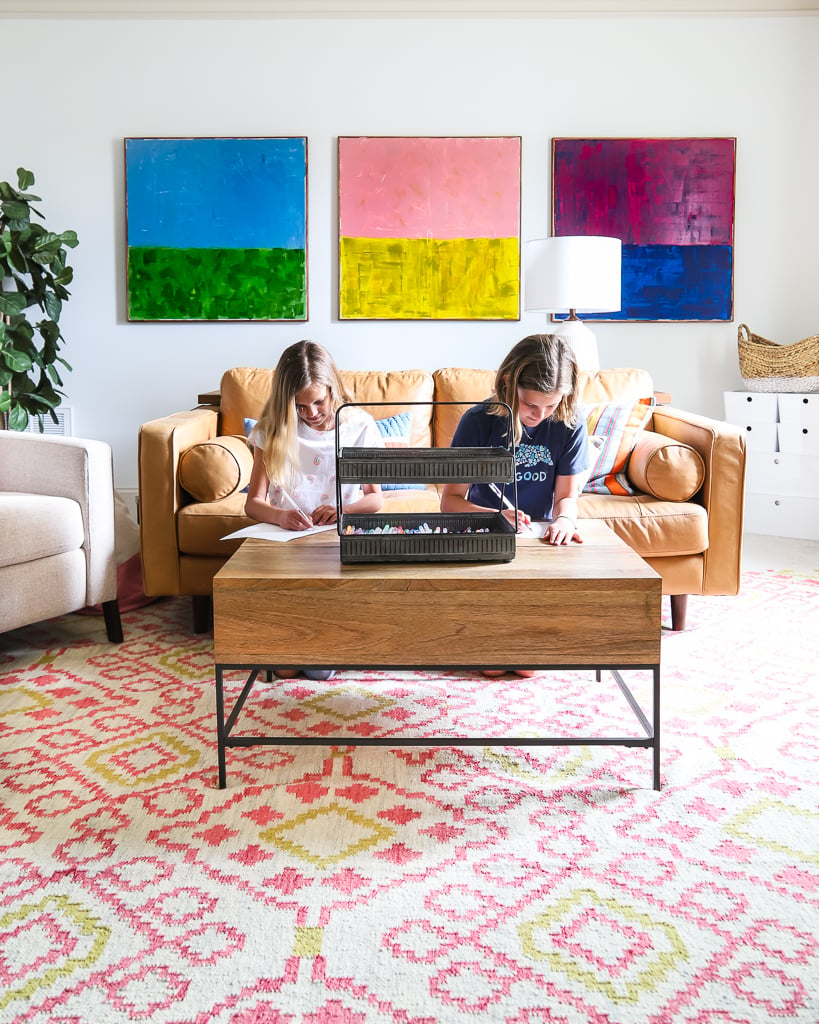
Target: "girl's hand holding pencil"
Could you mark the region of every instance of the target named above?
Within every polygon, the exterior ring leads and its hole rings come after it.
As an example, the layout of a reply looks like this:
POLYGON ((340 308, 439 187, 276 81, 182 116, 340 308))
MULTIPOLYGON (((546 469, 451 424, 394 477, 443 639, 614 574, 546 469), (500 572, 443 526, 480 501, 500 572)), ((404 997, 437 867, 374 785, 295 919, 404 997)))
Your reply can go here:
POLYGON ((284 512, 280 524, 284 529, 298 531, 309 529, 314 525, 312 517, 300 507, 293 497, 283 488, 279 488, 282 502, 285 507, 284 512))
POLYGON ((515 528, 518 533, 531 525, 531 519, 528 514, 519 509, 517 511, 517 521, 515 518, 515 506, 496 484, 490 482, 489 487, 502 501, 508 511, 503 514, 515 528))

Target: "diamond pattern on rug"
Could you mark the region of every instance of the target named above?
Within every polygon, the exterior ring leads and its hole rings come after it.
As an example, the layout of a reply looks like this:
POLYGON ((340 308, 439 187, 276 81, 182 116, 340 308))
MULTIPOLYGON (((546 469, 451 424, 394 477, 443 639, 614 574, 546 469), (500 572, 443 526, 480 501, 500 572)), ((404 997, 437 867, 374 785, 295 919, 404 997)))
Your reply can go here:
MULTIPOLYGON (((0 637, 0 823, 0 1024, 364 1024, 720 1024, 817 1023, 819 950, 819 698, 808 635, 819 605, 816 579, 747 573, 739 597, 691 599, 688 630, 663 636, 663 790, 652 791, 649 752, 622 748, 266 746, 228 751, 228 789, 217 789, 212 640, 190 634, 188 602, 166 600, 125 614, 125 643, 113 648, 91 616, 69 616, 0 637)), ((324 683, 298 679, 256 684, 240 718, 240 730, 299 735, 501 734, 632 731, 634 722, 617 688, 582 671, 490 680, 471 673, 348 672, 324 683)), ((649 707, 651 680, 635 673, 634 694, 649 707)), ((244 681, 237 673, 227 684, 235 695, 244 681)))

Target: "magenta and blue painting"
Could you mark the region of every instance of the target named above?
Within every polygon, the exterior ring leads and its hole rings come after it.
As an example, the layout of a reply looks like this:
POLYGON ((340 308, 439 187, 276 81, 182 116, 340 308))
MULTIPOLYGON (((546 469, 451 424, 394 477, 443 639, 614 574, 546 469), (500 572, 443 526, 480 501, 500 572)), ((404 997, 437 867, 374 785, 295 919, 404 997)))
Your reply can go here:
POLYGON ((464 319, 519 320, 520 266, 520 137, 340 137, 338 141, 339 223, 339 314, 342 319, 464 319))
POLYGON ((625 139, 559 138, 553 140, 553 235, 608 235, 622 239, 622 308, 618 313, 584 314, 582 319, 642 321, 729 321, 733 319, 733 242, 736 140, 732 138, 695 138, 625 139))
POLYGON ((306 222, 307 218, 307 139, 295 138, 125 138, 128 320, 159 320, 307 320, 306 222))

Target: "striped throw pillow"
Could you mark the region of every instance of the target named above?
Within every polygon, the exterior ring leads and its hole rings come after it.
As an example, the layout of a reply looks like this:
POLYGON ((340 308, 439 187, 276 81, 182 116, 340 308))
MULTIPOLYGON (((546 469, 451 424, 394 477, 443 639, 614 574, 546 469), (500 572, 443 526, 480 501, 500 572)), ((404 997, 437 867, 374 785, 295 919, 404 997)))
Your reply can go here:
MULTIPOLYGON (((626 467, 633 448, 641 431, 646 427, 651 417, 655 402, 653 396, 631 403, 607 403, 585 406, 584 411, 589 435, 605 438, 596 455, 596 459, 589 478, 583 492, 602 494, 629 495, 636 493, 626 477, 626 467)), ((595 457, 593 446, 590 455, 595 457)))

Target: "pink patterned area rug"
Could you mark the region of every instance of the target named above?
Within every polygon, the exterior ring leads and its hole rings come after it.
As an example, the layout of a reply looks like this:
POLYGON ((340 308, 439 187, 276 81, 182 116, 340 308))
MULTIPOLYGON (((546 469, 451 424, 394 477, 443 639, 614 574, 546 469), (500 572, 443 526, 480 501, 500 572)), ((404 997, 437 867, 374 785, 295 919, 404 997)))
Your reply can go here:
MULTIPOLYGON (((819 1021, 819 687, 817 680, 819 579, 766 572, 746 574, 740 597, 691 599, 687 632, 663 634, 663 790, 653 792, 649 751, 623 748, 395 748, 265 747, 228 751, 228 789, 217 790, 211 637, 191 634, 188 601, 161 602, 126 614, 124 644, 107 645, 99 619, 74 615, 0 637, 0 1021, 33 1024, 384 1024, 450 1024, 479 1021, 513 1024, 742 1024, 819 1021)), ((300 679, 256 687, 245 709, 243 732, 257 723, 296 734, 541 731, 634 732, 638 727, 614 683, 587 672, 489 680, 470 673, 344 673, 326 685, 300 679)), ((649 675, 629 674, 639 699, 649 705, 649 675)))

